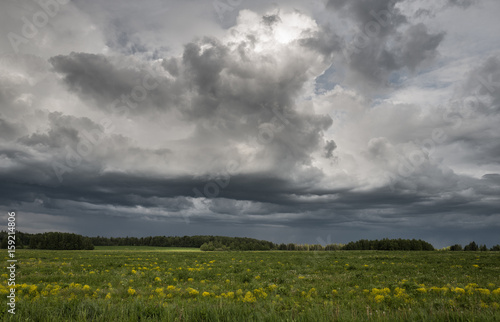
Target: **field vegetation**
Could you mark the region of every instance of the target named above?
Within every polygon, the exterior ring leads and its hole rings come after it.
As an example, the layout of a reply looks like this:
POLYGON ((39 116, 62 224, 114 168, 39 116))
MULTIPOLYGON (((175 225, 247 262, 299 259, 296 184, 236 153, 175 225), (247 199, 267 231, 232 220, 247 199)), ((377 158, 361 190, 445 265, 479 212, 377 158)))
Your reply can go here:
MULTIPOLYGON (((333 321, 395 321, 399 320, 480 321, 500 321, 500 256, 499 252, 349 251, 325 251, 198 252, 169 251, 147 248, 121 248, 97 247, 94 251, 38 250, 19 249, 16 253, 17 262, 16 291, 16 316, 9 315, 6 304, 1 306, 4 321, 195 321, 333 321)), ((8 293, 7 275, 3 273, 0 291, 4 296, 8 293)))

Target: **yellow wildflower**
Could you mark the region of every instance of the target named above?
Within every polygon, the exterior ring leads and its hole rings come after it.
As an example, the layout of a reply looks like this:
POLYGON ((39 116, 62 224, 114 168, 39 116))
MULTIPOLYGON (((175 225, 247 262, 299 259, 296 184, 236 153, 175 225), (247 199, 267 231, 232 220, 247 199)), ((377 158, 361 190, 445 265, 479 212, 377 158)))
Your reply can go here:
POLYGON ((243 297, 243 302, 245 302, 252 303, 256 301, 256 300, 255 296, 251 293, 253 292, 248 291, 245 295, 244 299, 243 297))
POLYGON ((396 287, 394 291, 396 297, 406 297, 407 295, 405 293, 405 289, 403 288, 396 287))
POLYGON ((274 291, 278 286, 274 284, 272 284, 268 286, 269 291, 274 291))
POLYGON ((484 295, 490 295, 490 291, 487 289, 482 288, 478 288, 475 290, 484 295))
POLYGON ((199 293, 200 292, 195 289, 191 288, 187 288, 188 293, 192 296, 195 296, 199 294, 199 293))

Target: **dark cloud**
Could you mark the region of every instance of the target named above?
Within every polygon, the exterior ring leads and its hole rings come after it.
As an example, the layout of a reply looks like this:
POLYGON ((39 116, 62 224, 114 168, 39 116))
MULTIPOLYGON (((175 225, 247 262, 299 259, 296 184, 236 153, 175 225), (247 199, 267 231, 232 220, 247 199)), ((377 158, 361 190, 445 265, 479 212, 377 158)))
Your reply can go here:
POLYGON ((139 73, 133 69, 123 68, 118 68, 106 57, 101 55, 82 53, 72 53, 66 56, 61 55, 50 58, 49 61, 53 66, 56 72, 63 74, 65 83, 69 86, 69 89, 86 98, 91 98, 96 102, 104 101, 106 103, 111 102, 122 95, 129 95, 132 88, 135 86, 134 81, 141 78, 139 73))
POLYGON ((354 20, 362 31, 369 33, 371 28, 375 28, 380 31, 376 32, 381 38, 392 32, 399 26, 407 22, 407 19, 396 6, 396 5, 403 0, 382 0, 370 1, 356 0, 352 1, 338 0, 329 0, 326 7, 331 9, 345 11, 346 16, 354 20))
POLYGON ((491 166, 500 164, 500 134, 497 130, 497 125, 500 120, 500 59, 494 55, 473 68, 466 75, 465 79, 460 86, 457 86, 455 97, 451 102, 449 110, 445 114, 446 123, 448 127, 446 145, 449 153, 453 153, 473 166, 491 166))
MULTIPOLYGON (((356 77, 353 85, 361 88, 366 81, 369 87, 378 87, 388 85, 391 73, 407 69, 412 72, 423 63, 432 59, 437 55, 437 49, 444 37, 444 33, 430 33, 424 24, 411 24, 407 18, 396 5, 402 1, 387 0, 367 1, 355 1, 331 0, 327 3, 327 7, 353 22, 357 31, 350 39, 345 39, 340 51, 348 62, 351 70, 361 77, 356 77)), ((321 50, 330 49, 337 51, 338 36, 327 36, 328 29, 315 42, 323 45, 318 46, 321 50), (330 46, 324 45, 329 42, 330 46)))
POLYGON ((416 12, 415 11, 414 17, 419 18, 417 17, 428 16, 433 16, 433 14, 430 10, 426 9, 419 8, 416 12))
POLYGON ((462 106, 472 109, 474 113, 478 112, 482 114, 496 114, 500 112, 500 56, 491 56, 477 68, 470 72, 465 83, 462 87, 461 96, 462 102, 462 106))
POLYGON ((190 213, 194 203, 192 187, 203 189, 204 180, 182 177, 174 179, 149 178, 121 173, 110 173, 99 175, 86 175, 80 171, 70 177, 60 186, 42 186, 17 179, 4 181, 9 187, 9 191, 2 191, 2 198, 6 205, 17 206, 32 202, 39 204, 38 211, 77 213, 84 211, 89 214, 97 212, 127 218, 142 217, 161 206, 162 212, 149 215, 158 220, 172 220, 181 222, 187 218, 194 225, 201 222, 212 223, 220 221, 251 225, 263 222, 269 225, 277 225, 291 229, 323 227, 333 228, 355 222, 357 226, 398 226, 402 229, 408 229, 407 224, 421 220, 442 224, 447 217, 465 215, 472 212, 478 217, 496 217, 499 200, 486 202, 482 198, 494 198, 500 191, 496 174, 490 174, 479 180, 460 178, 448 186, 441 184, 432 191, 432 185, 423 178, 410 180, 415 186, 413 193, 409 193, 408 186, 398 183, 393 190, 384 187, 362 192, 343 190, 322 190, 306 187, 279 179, 272 179, 269 174, 231 177, 229 189, 222 189, 218 198, 207 200, 205 209, 198 213, 190 213), (472 189, 475 193, 463 194, 461 189, 472 189), (143 208, 142 214, 132 211, 138 207, 143 208), (122 209, 122 213, 113 211, 110 207, 122 209), (447 194, 440 196, 444 188, 447 194), (328 198, 317 200, 321 195, 328 198))
POLYGON ((324 26, 318 31, 317 31, 313 37, 304 38, 299 41, 304 46, 312 49, 317 51, 326 57, 328 57, 334 53, 338 53, 342 50, 343 42, 342 38, 335 33, 329 26, 324 26))
POLYGON ((333 152, 337 147, 336 143, 332 140, 328 140, 330 141, 326 141, 325 150, 325 154, 326 158, 330 158, 333 156, 333 152))
MULTIPOLYGON (((395 65, 400 68, 406 67, 413 71, 415 68, 423 62, 432 59, 437 53, 437 48, 443 39, 444 37, 444 33, 430 34, 424 24, 421 23, 416 25, 411 26, 402 36, 403 39, 401 45, 400 53, 396 60, 399 64, 395 65)), ((390 65, 388 69, 394 66, 390 65)))
POLYGON ((0 136, 6 140, 11 140, 14 138, 16 138, 19 132, 17 127, 16 124, 11 123, 1 118, 0 119, 0 136))
MULTIPOLYGON (((79 129, 93 130, 98 126, 88 118, 76 118, 69 116, 62 115, 62 113, 55 112, 48 115, 49 129, 47 133, 34 133, 30 135, 19 138, 18 142, 28 146, 54 148, 63 148, 66 146, 76 146, 80 141, 78 128, 79 129)), ((100 127, 99 130, 103 130, 100 127)))
POLYGON ((281 22, 281 20, 278 14, 275 14, 271 15, 264 15, 262 19, 264 23, 270 26, 274 25, 273 24, 281 22))

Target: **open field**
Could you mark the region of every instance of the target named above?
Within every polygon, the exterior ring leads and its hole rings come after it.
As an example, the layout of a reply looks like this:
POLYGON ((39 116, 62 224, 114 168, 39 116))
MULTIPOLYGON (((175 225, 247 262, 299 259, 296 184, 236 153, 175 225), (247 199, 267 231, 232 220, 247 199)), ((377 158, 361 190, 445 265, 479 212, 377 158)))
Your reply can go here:
POLYGON ((147 252, 147 251, 166 252, 179 251, 186 252, 200 252, 199 248, 176 247, 165 247, 143 246, 96 246, 94 250, 101 251, 138 251, 147 252))
MULTIPOLYGON (((15 255, 18 259, 16 316, 6 313, 7 305, 1 305, 3 320, 30 321, 159 321, 242 321, 246 320, 265 321, 287 320, 291 321, 370 320, 415 320, 500 321, 500 254, 496 252, 411 252, 351 251, 325 252, 182 252, 125 250, 69 251, 18 250, 15 255)), ((6 296, 6 274, 3 274, 0 292, 6 296)))

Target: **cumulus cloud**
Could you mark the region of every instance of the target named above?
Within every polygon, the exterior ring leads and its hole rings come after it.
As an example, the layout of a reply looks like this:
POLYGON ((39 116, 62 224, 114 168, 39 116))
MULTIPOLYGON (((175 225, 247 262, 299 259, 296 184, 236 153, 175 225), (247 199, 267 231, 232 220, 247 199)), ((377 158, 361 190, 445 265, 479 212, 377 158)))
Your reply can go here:
MULTIPOLYGON (((322 72, 322 63, 309 64, 316 53, 312 51, 292 52, 291 47, 301 48, 300 43, 275 44, 275 40, 288 42, 288 26, 281 26, 282 21, 278 20, 271 26, 254 13, 246 12, 241 15, 242 23, 231 31, 234 36, 224 41, 213 38, 205 38, 186 44, 182 56, 162 61, 162 66, 173 74, 156 76, 149 81, 159 85, 146 94, 148 99, 134 101, 134 82, 148 71, 127 67, 121 67, 122 62, 114 63, 102 55, 75 53, 65 56, 58 56, 50 59, 55 71, 61 74, 68 89, 88 101, 92 107, 106 110, 118 106, 111 103, 117 98, 124 97, 121 101, 126 103, 132 101, 126 109, 132 114, 146 116, 151 110, 160 111, 173 110, 179 121, 195 125, 195 131, 189 141, 202 142, 217 151, 226 150, 230 147, 247 146, 247 150, 252 152, 250 157, 268 159, 268 171, 274 170, 272 164, 282 162, 281 167, 288 165, 292 167, 297 163, 309 163, 310 153, 323 144, 322 133, 331 125, 330 116, 316 114, 310 110, 299 110, 296 102, 306 83, 322 72), (258 25, 261 38, 255 38, 247 29, 258 25), (275 53, 287 55, 286 59, 275 59, 275 53)), ((291 27, 299 28, 302 19, 311 24, 305 17, 293 13, 289 23, 291 27), (299 22, 294 25, 294 18, 299 22)))

